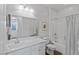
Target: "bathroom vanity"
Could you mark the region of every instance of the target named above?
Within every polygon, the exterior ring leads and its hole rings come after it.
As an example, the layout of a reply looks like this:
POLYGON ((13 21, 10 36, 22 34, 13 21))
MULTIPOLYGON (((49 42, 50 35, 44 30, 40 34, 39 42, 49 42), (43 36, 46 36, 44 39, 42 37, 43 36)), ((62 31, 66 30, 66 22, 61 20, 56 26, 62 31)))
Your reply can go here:
POLYGON ((19 40, 21 42, 15 43, 16 42, 12 43, 11 43, 6 46, 5 53, 3 54, 10 55, 45 55, 45 51, 46 43, 47 41, 39 38, 33 37, 30 37, 26 38, 21 38, 22 40, 23 41, 19 40))

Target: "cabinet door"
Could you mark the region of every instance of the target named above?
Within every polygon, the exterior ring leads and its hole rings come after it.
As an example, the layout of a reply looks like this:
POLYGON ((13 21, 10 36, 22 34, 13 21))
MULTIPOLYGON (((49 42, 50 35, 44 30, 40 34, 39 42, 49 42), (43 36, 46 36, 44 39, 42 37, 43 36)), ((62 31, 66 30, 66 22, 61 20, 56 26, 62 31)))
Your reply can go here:
POLYGON ((32 46, 32 55, 45 55, 45 43, 40 43, 34 46, 32 46))
POLYGON ((39 45, 38 44, 33 46, 32 47, 32 55, 39 55, 39 45))
POLYGON ((46 47, 45 43, 40 43, 39 48, 39 55, 45 55, 45 45, 46 47))
POLYGON ((8 53, 8 55, 31 55, 32 53, 31 54, 32 51, 30 46, 29 48, 25 48, 18 50, 8 53))
POLYGON ((8 53, 8 55, 45 55, 45 43, 39 43, 39 44, 28 47, 21 49, 8 53))

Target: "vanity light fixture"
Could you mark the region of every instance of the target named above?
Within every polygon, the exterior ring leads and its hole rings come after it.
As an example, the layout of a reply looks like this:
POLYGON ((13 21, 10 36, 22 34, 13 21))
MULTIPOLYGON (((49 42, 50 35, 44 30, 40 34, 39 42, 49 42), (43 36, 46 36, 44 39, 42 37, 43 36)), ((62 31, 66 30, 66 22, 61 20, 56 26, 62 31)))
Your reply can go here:
POLYGON ((25 7, 25 10, 30 12, 33 13, 35 11, 31 8, 27 7, 25 7))
POLYGON ((26 7, 22 5, 20 5, 19 8, 19 10, 23 10, 28 11, 32 13, 35 11, 31 8, 27 7, 26 7))

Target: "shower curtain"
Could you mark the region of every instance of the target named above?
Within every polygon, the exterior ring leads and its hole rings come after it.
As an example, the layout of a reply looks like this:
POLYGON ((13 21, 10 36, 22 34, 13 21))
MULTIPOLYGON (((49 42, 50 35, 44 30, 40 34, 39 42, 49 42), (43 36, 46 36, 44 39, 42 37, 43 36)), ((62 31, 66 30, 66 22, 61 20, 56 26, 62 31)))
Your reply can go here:
POLYGON ((67 29, 66 42, 66 54, 69 55, 78 55, 79 53, 78 54, 79 51, 78 50, 79 46, 78 48, 79 38, 79 15, 70 15, 72 16, 67 16, 66 19, 67 29))

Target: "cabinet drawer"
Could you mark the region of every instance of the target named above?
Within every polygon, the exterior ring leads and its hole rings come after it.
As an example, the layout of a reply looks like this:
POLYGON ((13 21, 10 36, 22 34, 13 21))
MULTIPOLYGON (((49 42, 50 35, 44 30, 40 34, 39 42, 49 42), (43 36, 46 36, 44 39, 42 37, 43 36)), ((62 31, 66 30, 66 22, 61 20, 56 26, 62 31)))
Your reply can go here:
POLYGON ((21 49, 8 53, 8 55, 30 55, 32 50, 31 51, 31 47, 29 48, 25 48, 21 49))
POLYGON ((45 55, 45 43, 39 43, 39 44, 28 47, 21 49, 13 51, 9 53, 6 54, 9 55, 45 55))

